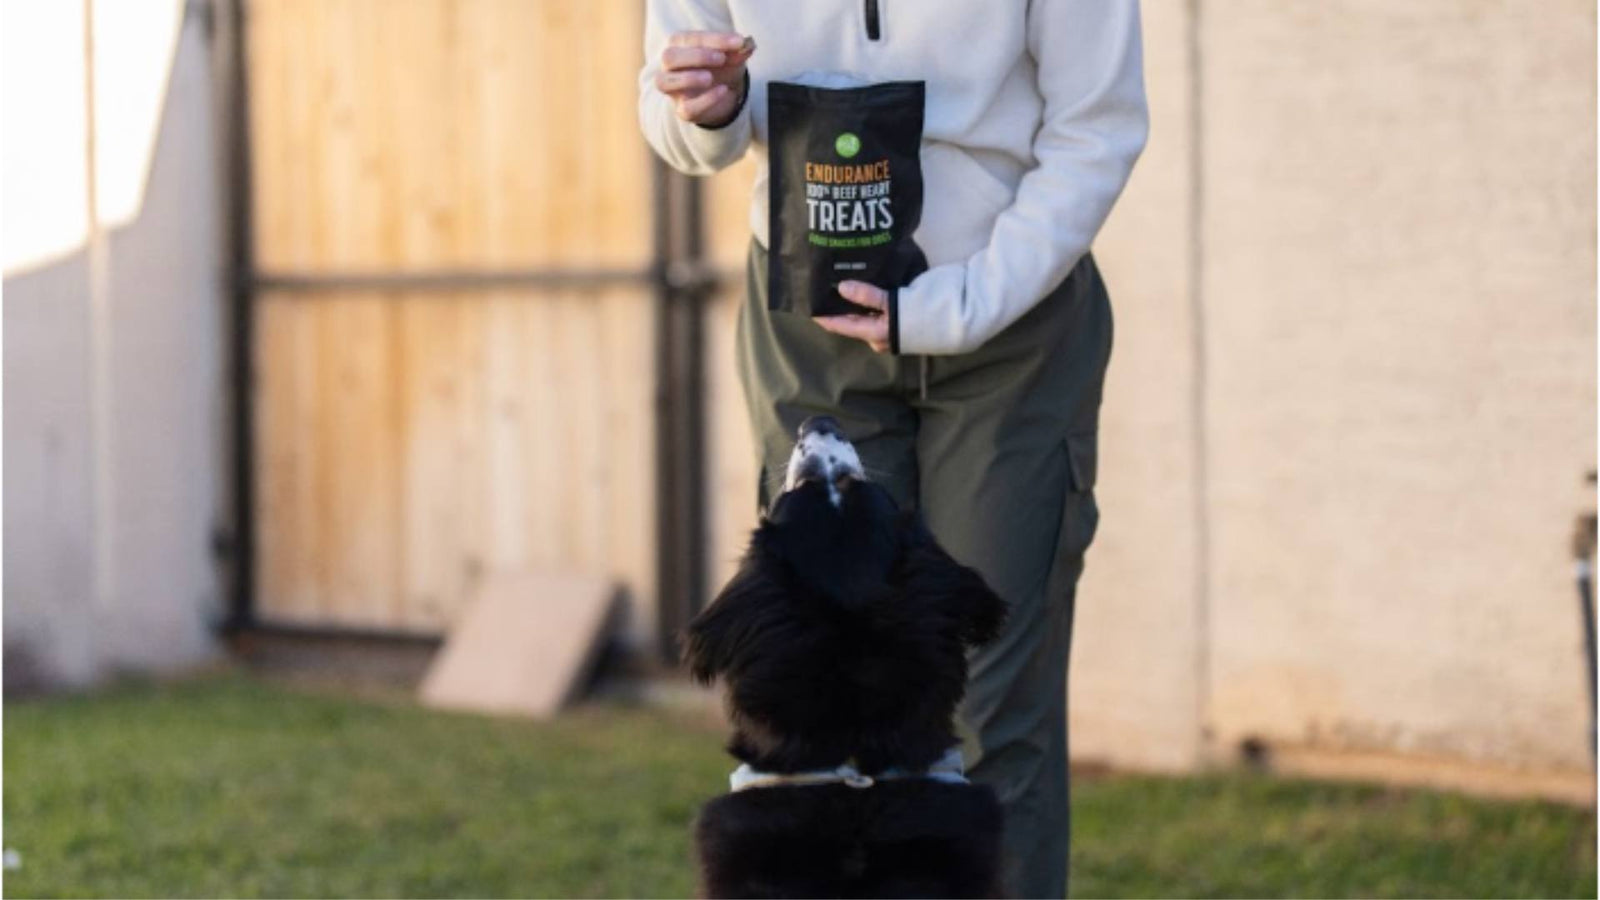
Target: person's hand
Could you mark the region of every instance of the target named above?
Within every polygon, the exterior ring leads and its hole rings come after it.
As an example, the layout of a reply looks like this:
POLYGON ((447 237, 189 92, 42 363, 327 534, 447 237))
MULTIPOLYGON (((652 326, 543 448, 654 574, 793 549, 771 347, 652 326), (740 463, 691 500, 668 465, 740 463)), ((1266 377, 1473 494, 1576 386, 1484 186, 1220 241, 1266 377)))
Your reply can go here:
POLYGON ((678 32, 670 36, 668 46, 663 50, 660 69, 655 80, 658 89, 673 100, 679 118, 703 126, 719 126, 729 122, 739 108, 744 81, 746 63, 755 50, 754 43, 739 34, 712 32, 678 32))
POLYGON ((840 295, 850 302, 877 312, 814 317, 814 321, 828 332, 865 341, 875 352, 887 352, 889 348, 888 321, 888 292, 872 285, 858 281, 845 281, 840 283, 838 290, 840 295))

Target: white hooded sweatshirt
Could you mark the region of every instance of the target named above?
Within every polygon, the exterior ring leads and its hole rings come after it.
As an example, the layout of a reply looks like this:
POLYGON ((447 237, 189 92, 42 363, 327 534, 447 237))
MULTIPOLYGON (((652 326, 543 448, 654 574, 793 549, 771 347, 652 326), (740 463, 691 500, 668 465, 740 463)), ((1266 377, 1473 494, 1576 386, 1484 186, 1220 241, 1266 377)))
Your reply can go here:
POLYGON ((646 139, 669 165, 691 175, 713 174, 753 150, 761 161, 749 216, 755 238, 766 246, 768 224, 766 83, 777 80, 824 86, 911 80, 927 82, 922 149, 924 204, 915 240, 931 267, 897 292, 897 353, 956 354, 973 350, 1014 322, 1058 286, 1091 246, 1145 145, 1148 127, 1143 81, 1138 0, 647 0, 644 68, 640 74, 640 121, 646 139), (672 101, 654 86, 662 52, 673 32, 710 30, 751 35, 757 48, 748 65, 750 91, 736 118, 723 128, 706 128, 678 119, 672 101))

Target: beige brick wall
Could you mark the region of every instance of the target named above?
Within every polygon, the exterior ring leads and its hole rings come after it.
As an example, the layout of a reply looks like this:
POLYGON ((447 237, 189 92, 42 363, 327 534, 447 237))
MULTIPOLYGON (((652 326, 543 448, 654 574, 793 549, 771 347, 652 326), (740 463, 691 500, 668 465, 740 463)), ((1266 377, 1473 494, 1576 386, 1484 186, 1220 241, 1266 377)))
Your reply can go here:
POLYGON ((1147 91, 1151 116, 1151 141, 1134 178, 1097 244, 1096 255, 1111 290, 1115 321, 1114 348, 1102 413, 1098 497, 1103 516, 1079 592, 1075 622, 1070 709, 1074 755, 1160 769, 1185 769, 1198 759, 1200 731, 1197 673, 1202 650, 1195 589, 1200 573, 1200 535, 1196 525, 1198 419, 1193 397, 1197 364, 1192 262, 1192 116, 1188 19, 1180 2, 1150 2, 1144 10, 1147 91))
POLYGON ((1583 772, 1589 765, 1580 631, 1569 554, 1572 521, 1594 501, 1580 479, 1595 463, 1595 5, 1574 0, 1535 5, 1470 0, 1203 3, 1195 23, 1186 4, 1149 0, 1144 7, 1154 142, 1098 247, 1119 318, 1103 431, 1102 530, 1080 598, 1073 678, 1074 751, 1081 756, 1164 768, 1224 756, 1251 735, 1286 747, 1388 753, 1514 770, 1583 772))

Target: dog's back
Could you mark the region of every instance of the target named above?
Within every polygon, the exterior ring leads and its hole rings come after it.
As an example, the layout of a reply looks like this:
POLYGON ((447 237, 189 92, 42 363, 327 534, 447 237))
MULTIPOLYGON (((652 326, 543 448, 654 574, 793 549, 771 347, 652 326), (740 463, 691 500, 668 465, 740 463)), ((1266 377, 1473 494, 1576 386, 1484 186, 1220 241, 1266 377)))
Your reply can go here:
POLYGON ((696 826, 696 842, 704 874, 703 889, 709 897, 997 897, 1002 811, 988 787, 920 779, 896 779, 860 789, 841 784, 771 787, 728 794, 707 803, 696 826))
POLYGON ((838 433, 803 429, 786 489, 756 532, 738 573, 687 629, 685 658, 695 679, 723 681, 733 731, 728 751, 744 764, 734 792, 706 804, 696 829, 704 892, 710 897, 813 897, 996 896, 1003 813, 990 789, 966 783, 944 763, 957 739, 951 719, 965 689, 967 649, 992 639, 1004 616, 1004 604, 975 572, 945 554, 916 516, 900 511, 886 490, 861 478, 852 450, 838 433))

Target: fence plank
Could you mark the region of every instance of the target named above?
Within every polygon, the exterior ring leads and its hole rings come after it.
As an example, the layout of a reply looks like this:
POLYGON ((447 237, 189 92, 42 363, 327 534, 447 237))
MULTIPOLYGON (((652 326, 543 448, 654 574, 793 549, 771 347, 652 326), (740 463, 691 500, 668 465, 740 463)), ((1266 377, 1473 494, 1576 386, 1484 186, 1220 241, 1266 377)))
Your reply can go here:
POLYGON ((471 594, 484 573, 481 543, 484 485, 484 444, 480 425, 484 404, 483 368, 478 364, 485 335, 483 304, 455 296, 418 297, 399 305, 401 364, 400 444, 403 468, 401 494, 402 556, 402 589, 398 623, 406 629, 437 630, 447 625, 460 599, 471 594))

